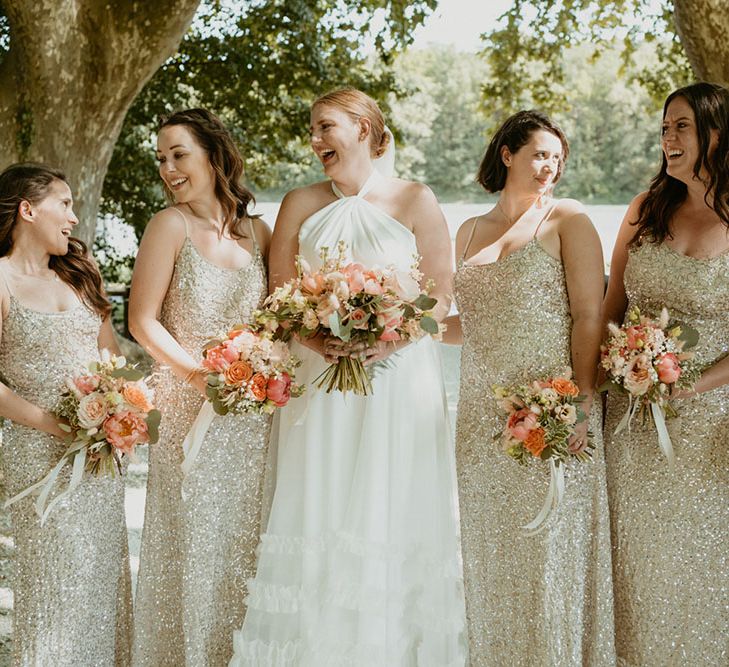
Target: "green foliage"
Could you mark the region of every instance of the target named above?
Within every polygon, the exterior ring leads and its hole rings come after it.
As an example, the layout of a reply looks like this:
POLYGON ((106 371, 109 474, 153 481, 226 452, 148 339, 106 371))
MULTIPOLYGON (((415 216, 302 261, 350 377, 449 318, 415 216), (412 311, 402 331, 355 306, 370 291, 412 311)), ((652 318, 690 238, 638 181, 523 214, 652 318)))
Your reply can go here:
POLYGON ((158 117, 184 107, 203 106, 217 113, 230 128, 243 153, 250 182, 257 189, 275 185, 285 167, 280 164, 300 165, 299 170, 306 173, 308 166, 302 159, 309 121, 309 105, 316 96, 331 88, 353 84, 385 102, 385 94, 395 87, 390 65, 393 53, 410 42, 412 30, 436 4, 436 0, 257 0, 244 3, 226 3, 210 0, 203 3, 177 54, 162 66, 135 101, 128 114, 104 183, 102 212, 118 215, 140 232, 153 213, 164 205, 155 167, 152 140, 158 117), (362 48, 367 35, 372 35, 376 53, 367 55, 362 48), (385 14, 381 29, 373 29, 372 17, 378 11, 385 14))

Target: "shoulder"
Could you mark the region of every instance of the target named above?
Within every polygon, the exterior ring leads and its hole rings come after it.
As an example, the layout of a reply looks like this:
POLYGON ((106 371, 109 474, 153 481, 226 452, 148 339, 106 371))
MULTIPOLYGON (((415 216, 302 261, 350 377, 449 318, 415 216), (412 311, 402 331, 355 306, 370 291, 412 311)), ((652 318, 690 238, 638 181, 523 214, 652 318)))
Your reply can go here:
POLYGON ((478 223, 478 222, 484 218, 483 214, 467 218, 459 227, 456 234, 456 242, 463 240, 467 237, 478 223))
POLYGON ((264 255, 267 254, 272 233, 268 224, 261 218, 252 218, 251 222, 256 243, 264 255))
POLYGON ((182 213, 174 207, 169 207, 158 212, 150 219, 145 228, 145 235, 156 233, 165 232, 166 234, 181 235, 183 238, 186 234, 185 223, 185 219, 182 213))
POLYGON ((435 195, 429 186, 423 183, 396 178, 390 178, 390 185, 394 194, 400 197, 407 198, 411 203, 426 205, 433 205, 438 203, 435 195))
POLYGON ((287 221, 300 223, 335 199, 330 180, 321 182, 289 191, 282 199, 279 218, 283 215, 287 221))
POLYGON ((574 199, 567 198, 556 200, 553 205, 554 209, 552 216, 556 219, 569 219, 578 216, 583 215, 587 218, 587 208, 579 201, 574 199))

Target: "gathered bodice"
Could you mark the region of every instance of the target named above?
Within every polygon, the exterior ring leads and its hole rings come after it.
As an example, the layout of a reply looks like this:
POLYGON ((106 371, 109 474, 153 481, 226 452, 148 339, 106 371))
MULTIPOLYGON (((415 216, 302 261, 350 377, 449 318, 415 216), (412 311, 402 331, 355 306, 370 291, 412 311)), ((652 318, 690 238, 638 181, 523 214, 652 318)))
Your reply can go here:
POLYGON ((256 244, 250 263, 241 269, 229 269, 217 266, 203 257, 187 236, 176 260, 172 278, 162 308, 160 321, 183 348, 195 358, 199 356, 205 343, 212 338, 219 336, 232 324, 248 322, 252 312, 261 305, 267 294, 267 278, 262 256, 256 244))
POLYGON ((646 243, 630 250, 624 274, 624 283, 629 309, 636 306, 646 315, 657 317, 665 305, 672 319, 682 321, 698 330, 699 342, 693 350, 699 363, 711 363, 729 354, 729 252, 711 259, 696 259, 673 250, 664 243, 646 243))
POLYGON ((26 307, 11 294, 8 316, 4 319, 0 344, 0 374, 4 382, 19 395, 48 411, 55 406, 63 389, 66 379, 87 370, 88 364, 99 358, 98 337, 101 322, 100 317, 80 302, 74 308, 60 312, 42 312, 26 307))
POLYGON ((349 258, 368 267, 381 266, 393 266, 401 270, 408 270, 415 262, 417 247, 414 234, 402 224, 364 198, 383 176, 374 170, 359 192, 352 196, 344 196, 332 182, 332 189, 338 199, 313 214, 303 222, 299 231, 299 252, 314 269, 321 265, 320 250, 326 246, 334 254, 339 241, 347 243, 349 258))
POLYGON ((466 386, 483 387, 484 382, 509 384, 548 373, 563 372, 570 363, 570 335, 572 322, 562 262, 547 253, 534 237, 526 246, 495 262, 474 265, 461 261, 455 276, 455 296, 461 318, 463 334, 463 373, 472 375, 471 381, 464 377, 466 386))

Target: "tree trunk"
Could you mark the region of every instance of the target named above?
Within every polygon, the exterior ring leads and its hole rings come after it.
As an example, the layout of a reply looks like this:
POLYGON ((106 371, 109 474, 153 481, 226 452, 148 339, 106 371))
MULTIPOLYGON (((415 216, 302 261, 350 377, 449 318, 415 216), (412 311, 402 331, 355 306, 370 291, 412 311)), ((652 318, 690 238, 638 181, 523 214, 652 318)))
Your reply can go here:
POLYGON ((174 52, 191 22, 200 0, 112 0, 14 0, 3 4, 10 27, 10 49, 0 65, 0 170, 13 162, 30 160, 44 162, 65 170, 75 196, 75 209, 81 223, 75 234, 87 242, 93 241, 99 200, 106 171, 127 110, 140 90, 167 58, 174 52))
POLYGON ((677 33, 697 78, 703 80, 729 86, 729 25, 729 13, 726 0, 674 0, 674 14, 677 33))

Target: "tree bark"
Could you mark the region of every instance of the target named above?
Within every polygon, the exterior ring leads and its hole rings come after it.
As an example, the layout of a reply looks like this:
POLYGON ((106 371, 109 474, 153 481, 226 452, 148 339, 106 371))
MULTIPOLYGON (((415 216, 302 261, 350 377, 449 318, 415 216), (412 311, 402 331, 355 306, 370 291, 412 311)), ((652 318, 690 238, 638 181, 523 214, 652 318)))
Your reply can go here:
POLYGON ((75 207, 80 223, 75 234, 87 242, 92 242, 103 181, 126 113, 133 100, 153 74, 176 49, 191 22, 200 0, 13 0, 4 4, 10 28, 10 48, 0 67, 0 170, 13 162, 30 160, 48 163, 65 171, 75 196, 75 207))
POLYGON ((726 0, 674 0, 674 15, 677 32, 694 72, 699 79, 729 86, 729 25, 729 13, 726 0))

